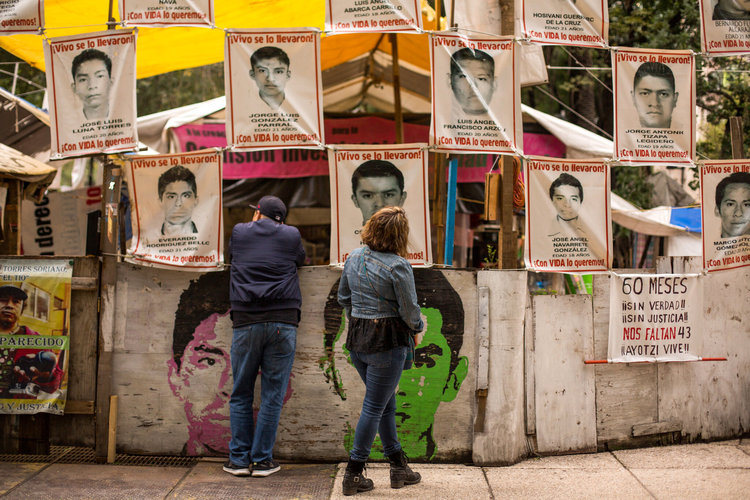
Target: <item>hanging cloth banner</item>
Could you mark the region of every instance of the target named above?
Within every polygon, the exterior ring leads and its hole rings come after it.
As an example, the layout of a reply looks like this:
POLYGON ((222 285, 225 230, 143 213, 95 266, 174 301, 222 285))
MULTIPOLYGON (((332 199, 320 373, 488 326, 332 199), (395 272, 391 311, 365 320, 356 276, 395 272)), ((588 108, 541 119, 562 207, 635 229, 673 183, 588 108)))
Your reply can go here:
POLYGON ((496 0, 459 0, 455 2, 452 0, 446 0, 444 3, 446 12, 453 12, 452 26, 456 24, 457 28, 486 34, 501 35, 501 8, 500 3, 496 0))
POLYGON ((702 323, 703 319, 703 276, 696 274, 683 275, 621 274, 612 273, 610 280, 610 310, 608 356, 610 362, 638 362, 699 361, 703 346, 702 323))
POLYGON ((724 0, 700 0, 701 32, 702 50, 712 55, 741 55, 750 53, 750 2, 746 1, 724 0))
POLYGON ((378 210, 386 206, 399 206, 404 208, 409 222, 408 259, 414 266, 426 266, 432 263, 428 193, 428 170, 424 144, 402 144, 398 145, 368 146, 345 145, 336 147, 329 156, 332 216, 330 264, 343 264, 350 252, 361 245, 360 232, 367 220, 378 210))
POLYGON ((525 163, 525 175, 527 180, 525 258, 526 267, 545 272, 582 272, 605 271, 611 267, 612 261, 611 241, 610 184, 609 168, 601 159, 581 160, 538 157, 528 157, 525 163))
POLYGON ((43 0, 5 0, 0 3, 0 35, 5 35, 29 33, 35 33, 44 27, 44 4, 43 0))
POLYGON ((221 155, 213 149, 189 153, 133 157, 127 161, 128 182, 133 228, 133 234, 126 260, 133 263, 151 266, 195 271, 220 270, 223 266, 222 184, 221 155))
POLYGON ((227 30, 225 41, 225 82, 227 101, 226 113, 227 143, 238 149, 308 148, 320 149, 324 145, 322 90, 320 67, 320 32, 310 28, 280 30, 227 30))
POLYGON ((136 62, 136 29, 114 30, 55 38, 44 39, 44 48, 51 129, 51 160, 97 153, 111 153, 134 150, 137 146, 135 76, 136 62))
POLYGON ((120 16, 125 26, 167 27, 174 26, 203 27, 211 27, 214 23, 214 0, 118 0, 120 16))
POLYGON ((0 413, 15 414, 49 413, 62 415, 66 401, 68 381, 67 376, 69 343, 71 283, 73 264, 72 260, 47 260, 0 260, 0 300, 3 304, 2 311, 3 320, 0 324, 0 413))
POLYGON ((523 139, 519 75, 519 44, 507 37, 477 37, 445 32, 430 35, 430 50, 432 74, 432 112, 430 136, 430 143, 442 152, 512 153, 522 150, 523 139))
POLYGON ((374 32, 383 33, 407 33, 420 32, 422 28, 422 20, 420 0, 326 0, 326 6, 325 29, 333 34, 374 32))
POLYGON ((614 125, 615 129, 614 158, 624 165, 678 165, 692 164, 695 154, 695 68, 694 57, 690 51, 672 51, 648 49, 634 49, 618 47, 612 53, 614 92, 614 125))
POLYGON ((608 47, 608 4, 606 0, 515 0, 517 16, 523 37, 538 43, 558 45, 569 45, 582 47, 603 48, 608 47))
POLYGON ((703 268, 709 271, 726 270, 750 266, 750 160, 715 160, 703 162, 700 171, 701 178, 703 261, 703 268))

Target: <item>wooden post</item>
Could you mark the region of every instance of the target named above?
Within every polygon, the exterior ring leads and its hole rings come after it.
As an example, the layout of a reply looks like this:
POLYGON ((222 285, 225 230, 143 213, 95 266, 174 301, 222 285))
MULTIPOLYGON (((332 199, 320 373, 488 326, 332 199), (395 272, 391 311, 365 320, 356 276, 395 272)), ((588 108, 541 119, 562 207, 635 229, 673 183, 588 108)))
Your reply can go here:
POLYGON ((104 164, 102 210, 100 233, 101 262, 102 262, 101 274, 98 351, 96 410, 95 453, 97 462, 103 462, 107 459, 109 446, 109 406, 112 382, 112 369, 113 339, 115 323, 115 300, 116 274, 119 228, 119 205, 121 185, 121 168, 107 159, 104 164))
POLYGON ((447 196, 446 169, 447 159, 447 155, 439 153, 435 155, 434 170, 434 192, 432 216, 432 224, 435 226, 437 239, 436 246, 437 250, 434 254, 437 258, 437 264, 444 264, 442 248, 443 250, 445 243, 445 212, 447 196))
POLYGON ((117 395, 110 396, 109 416, 108 439, 107 459, 107 463, 114 463, 116 455, 116 441, 117 421, 118 399, 117 395))
POLYGON ((743 131, 743 126, 742 119, 739 115, 734 117, 730 117, 730 137, 732 149, 732 155, 733 159, 741 159, 745 158, 744 152, 743 131))
POLYGON ((498 261, 500 269, 517 269, 517 235, 513 228, 513 199, 514 179, 515 171, 514 164, 516 160, 510 156, 502 156, 502 178, 501 201, 501 227, 499 236, 498 261))
POLYGON ((392 73, 394 97, 394 111, 396 138, 396 143, 401 145, 404 141, 403 128, 403 115, 400 94, 400 76, 399 67, 398 44, 397 34, 393 33, 389 33, 389 39, 392 50, 392 73))

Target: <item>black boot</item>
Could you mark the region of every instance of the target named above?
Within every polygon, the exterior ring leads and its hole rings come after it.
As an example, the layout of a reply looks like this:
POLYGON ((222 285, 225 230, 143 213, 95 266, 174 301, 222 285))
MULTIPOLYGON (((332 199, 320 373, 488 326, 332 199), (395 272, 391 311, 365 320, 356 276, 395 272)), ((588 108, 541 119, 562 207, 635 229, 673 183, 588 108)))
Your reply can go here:
POLYGON ((403 450, 399 450, 398 452, 387 456, 390 463, 390 472, 391 488, 401 488, 406 485, 411 485, 419 483, 422 480, 420 474, 411 470, 407 463, 407 457, 403 450))
POLYGON ((374 482, 363 475, 363 471, 365 467, 366 462, 362 461, 355 461, 351 459, 348 462, 343 481, 343 495, 347 496, 362 492, 371 491, 374 487, 374 482))

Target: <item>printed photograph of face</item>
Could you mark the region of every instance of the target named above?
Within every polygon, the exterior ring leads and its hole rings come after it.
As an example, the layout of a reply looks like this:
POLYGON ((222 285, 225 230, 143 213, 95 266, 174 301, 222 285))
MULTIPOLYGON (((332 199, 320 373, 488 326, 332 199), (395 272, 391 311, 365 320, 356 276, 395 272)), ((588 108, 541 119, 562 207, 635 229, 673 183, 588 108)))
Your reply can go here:
POLYGON ((450 86, 455 100, 466 115, 482 115, 487 114, 496 87, 495 68, 495 61, 490 55, 483 51, 466 47, 456 51, 451 55, 450 68, 450 86))
POLYGON ((550 198, 557 212, 557 217, 562 220, 569 222, 578 218, 578 214, 583 200, 583 188, 579 180, 570 174, 562 173, 550 186, 549 190, 550 198))
MULTIPOLYGON (((439 449, 433 433, 435 415, 441 402, 454 401, 468 372, 468 357, 458 355, 463 344, 464 324, 464 313, 461 298, 441 273, 422 269, 414 269, 416 288, 425 326, 422 339, 415 351, 414 367, 403 372, 396 393, 396 421, 399 439, 403 449, 410 458, 428 460, 434 457, 439 449)), ((346 322, 345 313, 337 301, 338 280, 329 293, 325 308, 324 354, 319 364, 333 392, 343 400, 347 400, 347 391, 354 388, 364 391, 364 385, 353 367, 344 345, 346 337, 346 322), (345 366, 337 365, 335 360, 343 357, 347 362, 345 366)), ((353 443, 355 420, 347 424, 347 433, 341 437, 348 453, 353 443)), ((383 458, 382 448, 378 437, 373 446, 371 458, 383 458)))
MULTIPOLYGON (((229 313, 229 270, 221 272, 209 272, 191 281, 180 297, 172 334, 172 357, 167 362, 169 386, 174 396, 182 403, 186 419, 188 438, 183 450, 184 455, 228 455, 228 444, 231 437, 229 414, 229 402, 233 384, 230 355, 232 338, 232 325, 229 313)), ((288 401, 293 392, 291 378, 283 402, 288 401)), ((254 411, 257 415, 257 400, 254 411)))
POLYGON ((113 83, 111 77, 112 63, 110 57, 105 53, 96 49, 86 49, 77 55, 73 60, 71 69, 73 80, 71 86, 72 90, 81 101, 83 114, 87 120, 102 119, 108 119, 110 110, 110 91, 113 83))
POLYGON ((675 91, 675 79, 672 71, 667 65, 657 62, 647 62, 640 65, 635 73, 631 97, 639 118, 640 126, 644 128, 671 128, 672 116, 678 100, 679 93, 675 91))
POLYGON ((750 0, 717 0, 713 11, 712 20, 750 20, 750 0))
POLYGON ((362 226, 366 223, 372 215, 380 209, 387 206, 396 206, 403 207, 407 194, 404 190, 404 175, 393 163, 383 160, 368 160, 360 165, 351 176, 352 194, 351 198, 354 204, 362 212, 362 226))
POLYGON ((715 215, 721 219, 721 238, 735 237, 750 234, 750 173, 742 172, 736 172, 722 179, 716 187, 715 196, 715 215))
POLYGON ((273 110, 277 110, 285 99, 285 88, 291 76, 289 56, 279 47, 266 46, 258 49, 251 55, 250 60, 251 67, 250 76, 257 86, 260 98, 273 110))
POLYGON ((158 192, 159 200, 164 217, 160 232, 163 236, 182 236, 199 233, 197 227, 192 218, 193 211, 198 203, 197 187, 195 175, 184 166, 176 165, 167 170, 158 177, 158 192))

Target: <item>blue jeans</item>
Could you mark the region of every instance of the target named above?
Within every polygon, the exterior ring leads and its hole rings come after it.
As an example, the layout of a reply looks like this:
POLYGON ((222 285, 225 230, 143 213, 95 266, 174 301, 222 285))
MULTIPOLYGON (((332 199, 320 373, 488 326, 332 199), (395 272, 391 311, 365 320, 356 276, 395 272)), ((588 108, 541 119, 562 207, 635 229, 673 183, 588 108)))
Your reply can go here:
POLYGON ((401 447, 397 434, 395 418, 396 405, 395 394, 402 372, 408 348, 404 346, 399 346, 388 351, 373 353, 349 352, 352 362, 366 386, 366 390, 361 413, 355 432, 354 441, 350 454, 351 459, 357 461, 366 461, 369 457, 370 451, 377 432, 380 434, 385 456, 401 451, 401 447))
POLYGON ((231 350, 231 360, 234 384, 230 402, 230 424, 232 437, 229 444, 230 460, 235 464, 245 466, 271 458, 284 397, 286 392, 294 358, 296 343, 296 326, 284 323, 269 322, 248 325, 233 329, 233 336, 231 350), (255 383, 259 369, 261 376, 261 403, 255 426, 253 420, 253 404, 255 383))

